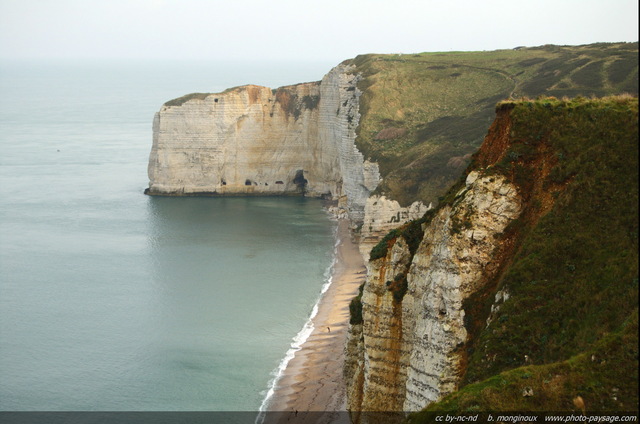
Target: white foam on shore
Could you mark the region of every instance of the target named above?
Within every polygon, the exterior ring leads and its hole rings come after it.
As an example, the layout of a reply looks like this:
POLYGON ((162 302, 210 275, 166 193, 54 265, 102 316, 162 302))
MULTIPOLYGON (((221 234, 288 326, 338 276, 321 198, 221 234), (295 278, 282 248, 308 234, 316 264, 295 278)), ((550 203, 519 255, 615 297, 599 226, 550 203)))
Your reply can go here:
POLYGON ((333 281, 333 275, 338 256, 338 248, 341 243, 338 230, 339 226, 337 224, 334 230, 335 243, 332 262, 324 274, 325 282, 308 318, 301 330, 293 338, 290 347, 276 369, 270 374, 274 376, 268 383, 268 389, 260 407, 258 415, 255 420, 255 424, 260 424, 264 421, 267 408, 274 394, 278 383, 291 360, 302 347, 312 333, 315 327, 313 321, 318 312, 318 309, 324 295, 331 285, 333 281))

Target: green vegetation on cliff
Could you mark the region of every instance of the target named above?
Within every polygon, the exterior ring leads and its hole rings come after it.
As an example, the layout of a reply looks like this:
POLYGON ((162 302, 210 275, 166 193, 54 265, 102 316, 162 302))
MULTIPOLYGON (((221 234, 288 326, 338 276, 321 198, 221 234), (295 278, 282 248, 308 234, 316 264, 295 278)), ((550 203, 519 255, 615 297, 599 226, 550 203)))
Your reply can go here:
POLYGON ((408 421, 412 423, 423 423, 432 422, 435 416, 432 412, 450 412, 454 413, 524 411, 551 412, 598 413, 618 411, 637 412, 638 386, 637 366, 638 356, 638 316, 636 311, 621 327, 619 331, 606 335, 589 350, 565 360, 546 365, 529 365, 503 372, 480 382, 467 386, 421 412, 412 415, 408 421))
POLYGON ((417 200, 437 203, 439 198, 457 179, 469 163, 470 155, 478 149, 494 116, 494 105, 503 99, 540 96, 602 96, 625 93, 638 94, 638 43, 602 43, 582 46, 547 46, 483 52, 426 53, 410 55, 362 55, 350 61, 364 78, 358 84, 363 93, 360 99, 361 118, 356 143, 365 156, 379 163, 384 180, 377 190, 405 205, 417 200))
POLYGON ((170 100, 164 103, 163 107, 164 106, 170 107, 171 106, 180 106, 189 101, 195 99, 199 100, 203 100, 207 98, 212 93, 191 93, 186 95, 185 95, 175 99, 170 100))
MULTIPOLYGON (((466 368, 459 391, 428 407, 426 411, 580 411, 573 400, 579 397, 586 411, 632 411, 638 406, 638 99, 625 96, 598 99, 559 100, 552 98, 503 102, 497 106, 498 113, 508 116, 502 127, 491 127, 496 132, 508 130, 509 145, 505 151, 493 151, 485 144, 474 157, 469 169, 485 168, 504 175, 517 184, 525 202, 522 216, 513 222, 501 236, 506 247, 495 260, 503 262, 502 272, 492 281, 487 281, 485 291, 465 302, 465 324, 469 333, 466 368), (508 300, 494 305, 495 293, 508 293, 508 300)), ((431 416, 417 414, 410 422, 421 422, 431 416)))

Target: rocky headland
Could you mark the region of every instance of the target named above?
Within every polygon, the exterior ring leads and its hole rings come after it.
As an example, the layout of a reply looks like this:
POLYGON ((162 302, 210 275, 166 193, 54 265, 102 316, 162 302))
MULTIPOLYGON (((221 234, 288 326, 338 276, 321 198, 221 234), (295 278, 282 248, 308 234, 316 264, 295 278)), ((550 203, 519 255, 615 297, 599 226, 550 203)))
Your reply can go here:
POLYGON ((346 219, 363 261, 351 261, 356 273, 345 279, 349 287, 334 297, 318 328, 331 327, 333 334, 318 332, 283 379, 276 408, 294 411, 323 410, 317 399, 327 399, 326 410, 345 406, 354 421, 368 421, 359 411, 482 410, 575 410, 573 399, 579 397, 594 410, 624 410, 637 402, 637 381, 617 375, 637 372, 637 346, 623 354, 609 354, 614 339, 633 340, 630 329, 637 328, 637 175, 629 170, 637 170, 637 43, 567 47, 549 46, 493 52, 407 55, 365 55, 336 66, 321 81, 273 89, 249 85, 213 94, 195 93, 167 102, 154 117, 148 195, 304 195, 335 200, 334 213, 346 219), (329 376, 308 367, 330 361, 341 364, 340 375, 329 376), (344 398, 316 390, 319 377, 344 398), (610 95, 626 92, 633 95, 589 99, 579 96, 610 95), (583 365, 584 355, 597 358, 583 365), (345 354, 336 362, 336 350, 345 354), (530 101, 526 96, 546 96, 530 101))

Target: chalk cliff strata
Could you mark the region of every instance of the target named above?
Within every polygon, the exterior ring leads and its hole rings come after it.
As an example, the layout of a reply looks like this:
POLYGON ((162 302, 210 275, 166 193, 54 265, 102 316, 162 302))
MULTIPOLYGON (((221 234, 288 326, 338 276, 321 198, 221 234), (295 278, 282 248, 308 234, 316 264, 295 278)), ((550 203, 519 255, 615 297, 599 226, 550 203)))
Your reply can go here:
POLYGON ((497 244, 497 236, 521 212, 521 199, 515 186, 498 175, 483 175, 483 171, 473 171, 467 176, 466 185, 458 194, 454 203, 438 210, 424 229, 424 236, 413 257, 402 235, 391 242, 385 257, 370 261, 362 298, 362 325, 354 326, 347 346, 348 366, 345 373, 350 393, 359 393, 349 399, 350 410, 415 411, 455 390, 459 381, 463 353, 461 349, 467 340, 464 317, 463 301, 479 289, 482 282, 487 280, 495 269, 488 265, 497 244), (406 294, 402 294, 396 287, 406 278, 406 294))
POLYGON ((373 195, 366 199, 364 219, 360 235, 360 250, 364 258, 368 258, 371 250, 378 242, 383 237, 390 231, 409 221, 421 218, 426 212, 432 208, 432 204, 426 205, 419 201, 413 203, 407 207, 403 207, 396 201, 383 196, 373 195))
POLYGON ((321 82, 282 87, 276 90, 252 85, 235 88, 216 94, 186 96, 166 103, 155 116, 153 127, 153 142, 148 171, 150 182, 148 193, 170 195, 208 194, 231 195, 277 195, 300 194, 316 197, 342 198, 353 222, 363 222, 365 204, 370 192, 376 188, 380 178, 377 165, 365 160, 354 144, 356 128, 359 122, 358 101, 360 93, 356 86, 359 77, 349 72, 352 67, 340 65, 329 72, 321 82))

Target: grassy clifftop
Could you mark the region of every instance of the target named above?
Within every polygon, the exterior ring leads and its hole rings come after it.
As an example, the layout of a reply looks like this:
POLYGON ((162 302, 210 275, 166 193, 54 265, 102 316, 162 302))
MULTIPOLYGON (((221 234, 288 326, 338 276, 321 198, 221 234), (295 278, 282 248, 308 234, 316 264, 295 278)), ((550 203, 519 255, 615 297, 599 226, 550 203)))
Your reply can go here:
MULTIPOLYGON (((504 102, 497 106, 498 117, 481 149, 474 155, 469 170, 479 167, 507 176, 524 194, 524 208, 521 217, 508 226, 502 236, 504 246, 512 246, 493 260, 503 262, 502 272, 479 294, 465 303, 465 325, 470 335, 466 371, 459 391, 430 406, 427 411, 580 411, 580 401, 586 411, 633 411, 638 407, 638 99, 625 96, 597 99, 578 98, 566 101, 549 98, 504 102), (497 292, 507 301, 495 302, 497 292)), ((410 422, 427 422, 430 414, 418 414, 410 422)))
POLYGON ((362 91, 360 111, 362 115, 356 143, 365 156, 379 163, 384 180, 378 190, 405 205, 415 200, 438 203, 438 199, 457 178, 469 163, 470 155, 478 149, 494 116, 494 105, 502 99, 544 96, 603 96, 627 92, 638 95, 638 43, 617 43, 578 46, 547 46, 483 52, 426 53, 409 55, 362 55, 350 61, 363 76, 359 86, 362 91))

